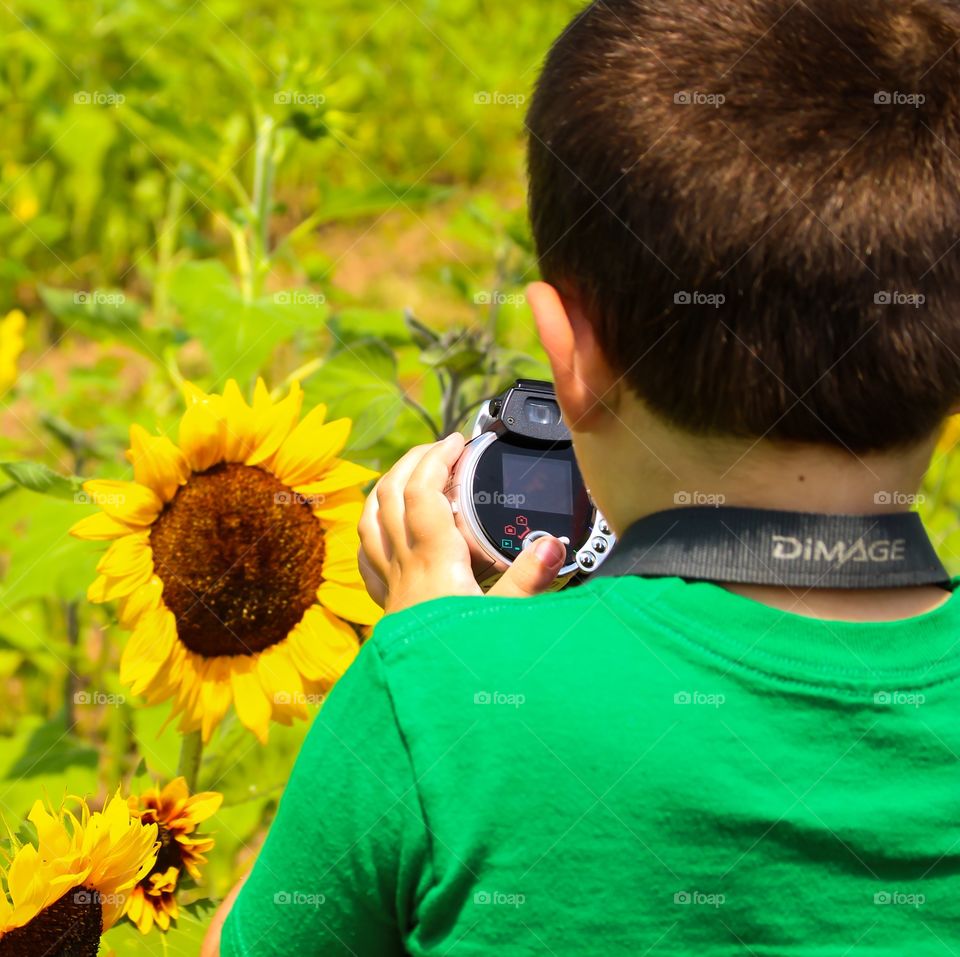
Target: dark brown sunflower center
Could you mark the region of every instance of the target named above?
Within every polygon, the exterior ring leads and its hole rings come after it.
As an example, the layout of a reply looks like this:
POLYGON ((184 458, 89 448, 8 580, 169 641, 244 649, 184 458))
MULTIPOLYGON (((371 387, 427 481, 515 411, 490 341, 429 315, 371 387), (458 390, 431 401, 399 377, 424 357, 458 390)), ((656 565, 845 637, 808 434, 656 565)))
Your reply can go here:
POLYGON ((150 871, 140 883, 149 884, 149 876, 156 873, 165 873, 171 865, 179 870, 182 868, 183 859, 180 845, 171 831, 162 825, 158 825, 158 836, 161 846, 158 852, 156 862, 150 871))
POLYGON ((191 476, 155 521, 150 536, 156 573, 163 583, 163 601, 176 617, 179 638, 187 648, 205 657, 253 655, 284 639, 314 601, 321 576, 324 547, 323 532, 309 505, 275 477, 259 468, 229 462, 191 476))
POLYGON ((102 929, 102 906, 99 894, 94 890, 77 886, 68 891, 58 900, 40 912, 24 926, 12 930, 0 936, 0 957, 37 957, 42 954, 51 957, 97 957, 102 929))

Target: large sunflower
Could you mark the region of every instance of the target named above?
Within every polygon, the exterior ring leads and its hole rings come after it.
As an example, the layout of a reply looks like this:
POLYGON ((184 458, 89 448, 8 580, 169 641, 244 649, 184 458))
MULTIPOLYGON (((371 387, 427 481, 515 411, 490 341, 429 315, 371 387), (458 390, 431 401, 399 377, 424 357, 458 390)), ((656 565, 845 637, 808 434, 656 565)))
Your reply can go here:
POLYGON ((112 926, 127 905, 130 890, 153 867, 157 856, 157 824, 140 822, 131 812, 126 801, 117 794, 101 812, 90 812, 86 802, 80 801, 80 818, 64 809, 52 813, 37 800, 28 817, 37 830, 37 846, 25 844, 16 849, 4 876, 9 896, 0 892, 0 957, 35 957, 42 954, 52 957, 96 957, 102 932, 112 926))
POLYGON ((178 917, 176 892, 183 870, 196 882, 200 879, 200 865, 207 861, 203 855, 214 846, 213 838, 195 834, 197 826, 216 812, 222 801, 222 795, 216 792, 204 792, 190 795, 185 779, 179 776, 161 789, 150 789, 139 797, 131 796, 129 800, 130 811, 143 822, 151 822, 157 824, 160 849, 154 865, 131 892, 126 914, 142 933, 147 934, 154 924, 166 932, 172 920, 178 917))
POLYGON ((377 474, 338 457, 349 435, 350 420, 324 421, 325 407, 314 408, 298 423, 304 393, 296 383, 280 402, 273 402, 262 380, 257 383, 251 407, 231 379, 222 395, 207 395, 192 385, 186 388, 187 409, 179 426, 179 445, 133 425, 129 454, 135 481, 89 481, 83 487, 103 511, 79 522, 71 531, 80 538, 113 541, 97 566, 100 575, 87 594, 94 603, 120 599, 120 621, 133 631, 121 658, 121 680, 153 703, 170 698, 182 732, 200 728, 206 741, 232 702, 241 722, 265 743, 271 718, 286 724, 307 714, 305 702, 326 692, 354 658, 359 646, 355 625, 372 625, 383 612, 364 591, 357 564, 358 523, 363 501, 361 487, 377 474))

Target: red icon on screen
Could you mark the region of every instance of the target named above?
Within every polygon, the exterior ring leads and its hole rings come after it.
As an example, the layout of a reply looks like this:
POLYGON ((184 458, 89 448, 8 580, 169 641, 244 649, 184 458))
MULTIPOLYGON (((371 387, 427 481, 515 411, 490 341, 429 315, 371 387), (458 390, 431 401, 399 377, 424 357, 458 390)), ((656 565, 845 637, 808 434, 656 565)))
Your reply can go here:
POLYGON ((524 515, 517 515, 515 520, 517 525, 520 525, 524 526, 528 525, 528 518, 524 515))
POLYGON ((511 525, 506 525, 504 528, 504 534, 512 536, 516 534, 517 531, 515 526, 511 525))

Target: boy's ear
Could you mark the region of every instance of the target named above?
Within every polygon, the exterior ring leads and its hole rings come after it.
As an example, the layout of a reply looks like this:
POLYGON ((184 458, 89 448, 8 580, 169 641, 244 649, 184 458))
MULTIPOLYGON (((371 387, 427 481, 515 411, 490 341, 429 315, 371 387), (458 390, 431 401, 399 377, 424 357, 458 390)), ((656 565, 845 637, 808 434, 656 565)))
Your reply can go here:
POLYGON ((557 396, 569 428, 582 432, 595 430, 606 416, 615 410, 618 403, 620 378, 611 367, 602 352, 593 328, 578 299, 571 295, 563 295, 554 287, 544 282, 534 282, 527 287, 527 300, 535 317, 540 339, 551 365, 557 396))

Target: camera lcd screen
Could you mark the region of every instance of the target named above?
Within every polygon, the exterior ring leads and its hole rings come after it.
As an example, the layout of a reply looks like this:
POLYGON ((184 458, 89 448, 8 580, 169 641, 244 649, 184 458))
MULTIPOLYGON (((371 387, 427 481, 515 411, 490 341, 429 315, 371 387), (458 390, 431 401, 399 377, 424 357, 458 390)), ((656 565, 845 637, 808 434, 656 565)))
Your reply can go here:
POLYGON ((573 513, 573 477, 571 460, 504 453, 502 457, 503 494, 512 498, 518 507, 539 511, 569 515, 573 513))

